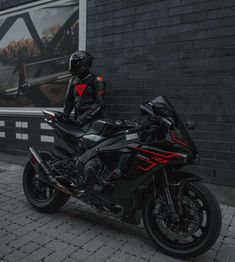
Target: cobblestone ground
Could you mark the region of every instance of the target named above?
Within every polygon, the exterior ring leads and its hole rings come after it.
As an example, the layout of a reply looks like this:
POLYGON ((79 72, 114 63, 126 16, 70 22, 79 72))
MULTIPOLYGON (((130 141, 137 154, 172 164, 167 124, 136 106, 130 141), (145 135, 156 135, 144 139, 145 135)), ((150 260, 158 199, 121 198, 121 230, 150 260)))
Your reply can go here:
MULTIPOLYGON (((79 261, 89 261, 93 262, 106 261, 129 261, 138 262, 145 261, 168 262, 181 261, 169 257, 157 251, 141 225, 137 227, 120 222, 115 219, 95 213, 92 209, 76 200, 72 199, 57 213, 53 214, 43 214, 38 212, 29 205, 24 196, 21 183, 23 168, 22 166, 0 162, 0 261, 20 261, 25 262, 34 261, 57 262, 64 261, 68 262, 79 261)), ((213 261, 235 262, 235 208, 225 206, 221 206, 223 213, 223 227, 218 241, 210 251, 203 255, 190 261, 206 262, 213 261)))

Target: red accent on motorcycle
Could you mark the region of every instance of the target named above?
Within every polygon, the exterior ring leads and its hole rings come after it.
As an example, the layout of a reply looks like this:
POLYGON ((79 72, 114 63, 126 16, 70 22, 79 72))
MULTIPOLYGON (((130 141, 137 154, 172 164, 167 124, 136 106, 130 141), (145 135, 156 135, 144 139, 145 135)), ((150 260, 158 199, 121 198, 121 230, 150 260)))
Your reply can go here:
POLYGON ((177 137, 177 132, 175 131, 171 131, 171 137, 173 141, 177 144, 182 145, 180 146, 186 147, 188 148, 189 146, 187 142, 182 138, 178 136, 177 137))
POLYGON ((47 111, 46 114, 46 116, 47 120, 51 121, 51 122, 55 120, 56 118, 56 117, 55 113, 47 111))
POLYGON ((147 162, 145 163, 150 164, 148 166, 144 167, 137 165, 138 168, 146 172, 147 171, 148 171, 157 165, 157 163, 152 161, 148 159, 144 159, 144 158, 138 156, 139 157, 136 157, 142 161, 147 162))
POLYGON ((34 155, 33 154, 30 160, 30 164, 36 169, 37 169, 38 165, 39 164, 37 159, 36 159, 34 155))
POLYGON ((160 153, 153 151, 148 150, 146 149, 135 147, 133 147, 133 149, 146 153, 156 156, 161 157, 167 159, 176 158, 180 158, 182 157, 178 154, 173 152, 168 152, 165 154, 160 153))
POLYGON ((33 155, 31 159, 31 163, 34 167, 37 162, 36 158, 35 158, 33 155))
POLYGON ((77 94, 81 97, 83 94, 88 85, 86 84, 79 84, 75 85, 75 87, 77 94))
POLYGON ((145 171, 145 172, 150 170, 156 166, 160 163, 162 164, 166 164, 170 161, 167 159, 177 158, 181 158, 181 156, 175 153, 171 152, 164 154, 159 153, 154 151, 151 151, 146 149, 135 147, 132 148, 141 152, 147 153, 155 156, 152 156, 148 159, 147 159, 137 156, 137 158, 144 162, 148 163, 148 166, 141 166, 137 165, 137 169, 138 168, 142 170, 145 171))
POLYGON ((166 164, 170 161, 166 160, 162 159, 163 158, 155 157, 150 158, 153 159, 157 161, 158 162, 163 163, 161 164, 166 164))

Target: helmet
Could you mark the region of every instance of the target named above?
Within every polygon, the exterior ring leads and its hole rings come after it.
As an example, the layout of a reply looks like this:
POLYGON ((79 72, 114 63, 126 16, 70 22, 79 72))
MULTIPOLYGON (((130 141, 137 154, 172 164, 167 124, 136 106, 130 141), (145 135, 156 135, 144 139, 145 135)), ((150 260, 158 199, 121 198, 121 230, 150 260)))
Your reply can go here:
POLYGON ((73 75, 77 75, 81 76, 82 75, 87 71, 88 71, 91 66, 94 59, 94 57, 87 52, 85 51, 77 51, 70 56, 69 65, 69 70, 73 75))

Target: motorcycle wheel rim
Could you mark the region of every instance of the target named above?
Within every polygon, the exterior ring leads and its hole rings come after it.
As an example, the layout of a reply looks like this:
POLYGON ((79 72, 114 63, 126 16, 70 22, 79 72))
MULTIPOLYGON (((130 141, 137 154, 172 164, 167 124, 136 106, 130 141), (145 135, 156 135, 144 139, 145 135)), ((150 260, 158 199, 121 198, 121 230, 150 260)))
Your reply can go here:
POLYGON ((209 230, 210 220, 210 212, 207 201, 204 195, 196 188, 190 185, 185 189, 183 193, 183 197, 185 197, 185 195, 192 200, 192 199, 197 202, 198 202, 199 206, 198 207, 203 215, 203 217, 197 230, 191 237, 191 242, 189 238, 188 240, 184 239, 180 242, 179 239, 169 239, 169 234, 164 233, 162 229, 159 227, 159 223, 156 220, 156 218, 152 213, 154 201, 152 203, 152 208, 149 209, 151 221, 151 226, 154 233, 162 242, 168 246, 169 246, 176 249, 188 249, 196 247, 197 245, 205 239, 207 235, 209 230))
POLYGON ((41 204, 46 203, 52 199, 54 197, 56 190, 48 185, 43 183, 38 179, 36 171, 33 169, 27 177, 26 182, 28 190, 28 192, 33 200, 41 204))

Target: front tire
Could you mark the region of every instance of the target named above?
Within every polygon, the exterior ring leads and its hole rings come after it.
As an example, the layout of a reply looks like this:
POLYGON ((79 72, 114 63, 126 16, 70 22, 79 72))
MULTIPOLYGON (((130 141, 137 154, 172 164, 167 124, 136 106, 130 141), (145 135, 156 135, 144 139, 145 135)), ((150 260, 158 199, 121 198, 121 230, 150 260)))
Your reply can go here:
MULTIPOLYGON (((31 205, 41 212, 50 213, 58 211, 68 200, 70 196, 43 183, 37 179, 37 175, 35 170, 30 163, 31 162, 28 162, 25 167, 23 175, 23 182, 22 180, 24 194, 31 205)), ((50 157, 49 155, 42 154, 43 158, 49 161, 50 157)))
POLYGON ((183 217, 182 222, 174 226, 170 225, 169 219, 166 215, 166 208, 162 207, 159 210, 158 218, 152 213, 155 207, 154 200, 154 196, 153 192, 148 195, 143 210, 143 219, 145 227, 150 237, 161 251, 173 257, 184 259, 198 256, 210 249, 216 241, 219 235, 221 228, 222 219, 220 207, 216 199, 206 186, 199 182, 192 182, 185 185, 183 192, 183 198, 182 203, 185 217, 188 216, 188 220, 183 217), (193 212, 190 211, 190 206, 192 206, 193 212), (193 226, 193 221, 194 221, 196 225, 193 226), (161 210, 164 215, 160 214, 161 210), (168 224, 169 228, 166 228, 168 224))

